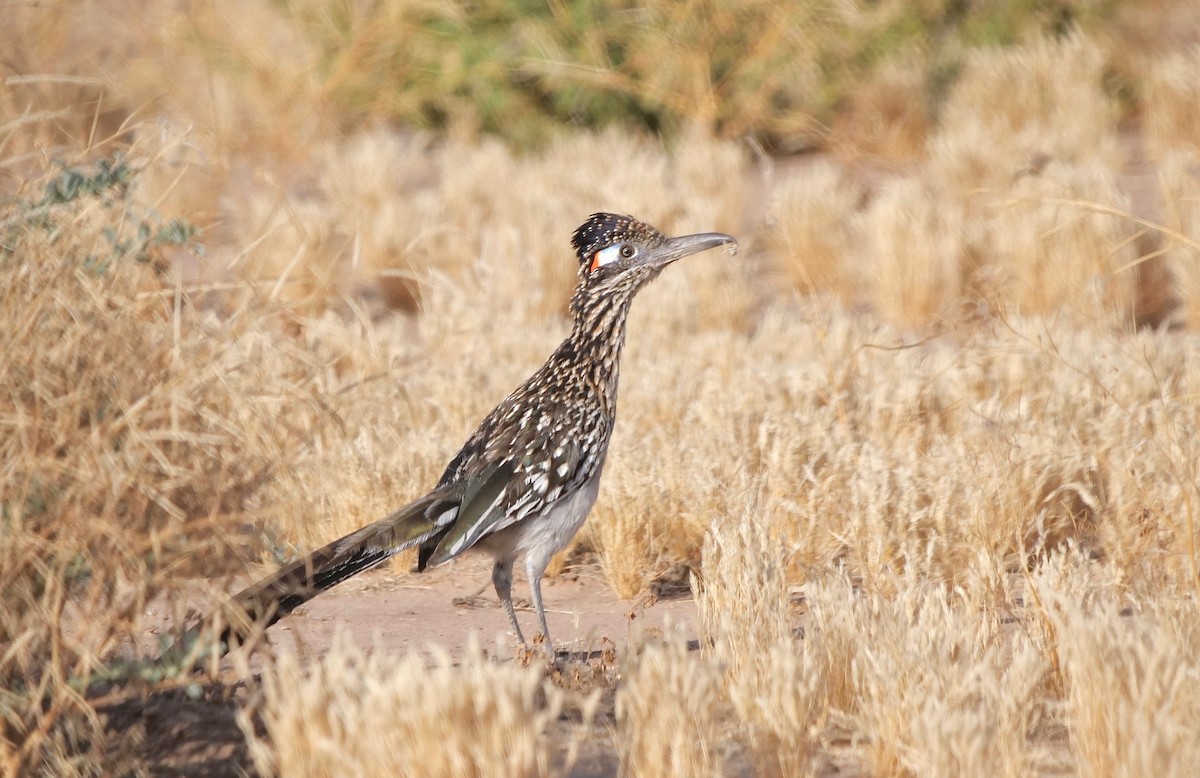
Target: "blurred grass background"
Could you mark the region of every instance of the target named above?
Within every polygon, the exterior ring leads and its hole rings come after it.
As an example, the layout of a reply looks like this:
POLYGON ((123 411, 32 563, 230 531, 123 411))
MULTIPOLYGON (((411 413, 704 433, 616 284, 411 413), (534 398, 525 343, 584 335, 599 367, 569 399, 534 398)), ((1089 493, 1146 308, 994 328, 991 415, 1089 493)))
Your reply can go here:
MULTIPOLYGON (((543 144, 562 128, 601 129, 613 125, 659 133, 670 142, 692 124, 722 138, 753 138, 770 150, 791 151, 827 145, 826 131, 878 82, 893 70, 917 71, 920 84, 912 111, 933 117, 969 51, 1094 30, 1121 33, 1145 19, 1169 15, 1172 4, 1122 4, 1115 0, 1023 0, 1019 2, 940 1, 855 3, 692 0, 688 2, 635 4, 624 0, 431 2, 392 0, 254 0, 235 9, 220 2, 185 2, 131 16, 121 2, 82 1, 9 6, 12 34, 6 42, 6 115, 20 116, 36 98, 61 90, 74 111, 89 106, 109 131, 136 112, 165 109, 217 121, 235 132, 244 112, 259 112, 274 125, 287 125, 300 114, 273 113, 274 107, 311 112, 342 130, 374 121, 468 137, 488 133, 527 149, 543 144), (12 76, 53 76, 21 82, 12 76)), ((1138 81, 1114 62, 1107 82, 1128 107, 1137 99, 1138 81)), ((241 142, 263 143, 262 135, 241 142)))
POLYGON ((918 55, 927 63, 925 100, 932 105, 968 49, 984 45, 1006 46, 1027 38, 1102 24, 1112 17, 1112 2, 920 3, 724 2, 711 0, 641 4, 624 1, 545 2, 494 0, 470 3, 379 2, 367 4, 283 3, 319 56, 318 74, 342 115, 351 123, 371 118, 442 131, 496 134, 522 147, 541 143, 561 125, 597 130, 613 124, 677 137, 682 127, 696 123, 720 137, 753 137, 769 148, 793 150, 818 144, 821 132, 859 84, 889 66, 918 55))

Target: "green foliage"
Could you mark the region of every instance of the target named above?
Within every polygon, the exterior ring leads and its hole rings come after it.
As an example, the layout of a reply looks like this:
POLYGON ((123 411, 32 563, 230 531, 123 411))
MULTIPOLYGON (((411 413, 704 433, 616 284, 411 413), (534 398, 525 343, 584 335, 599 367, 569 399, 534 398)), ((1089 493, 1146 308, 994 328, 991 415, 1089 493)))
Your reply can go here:
POLYGON ((740 0, 635 3, 630 0, 449 0, 442 2, 384 0, 358 5, 328 0, 280 0, 321 51, 327 91, 357 121, 366 116, 426 128, 498 134, 525 146, 541 142, 559 125, 600 127, 617 121, 670 135, 688 123, 698 123, 725 137, 753 136, 770 145, 795 148, 810 143, 850 90, 880 66, 916 51, 929 63, 932 99, 963 50, 976 45, 1009 45, 1030 34, 1057 34, 1106 16, 1114 0, 1019 0, 1015 3, 960 0, 925 0, 913 3, 740 0))
POLYGON ((82 256, 79 261, 85 267, 99 274, 106 272, 114 261, 130 259, 140 262, 150 262, 157 249, 167 246, 189 246, 199 254, 204 248, 192 240, 198 235, 198 229, 183 219, 164 220, 159 214, 134 202, 129 188, 138 171, 118 152, 111 158, 103 158, 88 166, 70 167, 60 163, 60 172, 45 184, 42 196, 35 200, 13 200, 0 214, 0 268, 6 257, 14 252, 24 230, 34 230, 45 234, 53 241, 58 235, 63 223, 79 216, 80 210, 97 205, 104 224, 100 231, 106 242, 104 250, 82 256))

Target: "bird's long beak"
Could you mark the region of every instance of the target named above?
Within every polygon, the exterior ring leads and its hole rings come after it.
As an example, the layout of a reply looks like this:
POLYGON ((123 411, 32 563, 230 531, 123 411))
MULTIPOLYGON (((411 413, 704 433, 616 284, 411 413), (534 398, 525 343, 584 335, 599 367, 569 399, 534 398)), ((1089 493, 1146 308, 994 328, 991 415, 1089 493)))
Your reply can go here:
POLYGON ((669 238, 662 247, 652 252, 648 262, 658 265, 664 265, 690 255, 723 245, 731 245, 735 252, 738 244, 736 239, 729 234, 715 233, 702 233, 669 238))

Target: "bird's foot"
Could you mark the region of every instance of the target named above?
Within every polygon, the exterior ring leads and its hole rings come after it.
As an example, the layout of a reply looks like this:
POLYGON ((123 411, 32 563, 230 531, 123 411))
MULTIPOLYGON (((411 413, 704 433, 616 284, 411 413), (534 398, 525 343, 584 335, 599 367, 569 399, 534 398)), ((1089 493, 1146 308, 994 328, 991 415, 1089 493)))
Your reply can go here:
POLYGON ((544 664, 548 667, 556 667, 567 655, 565 651, 561 657, 556 653, 553 643, 542 634, 538 633, 531 642, 522 641, 516 648, 514 652, 514 659, 523 666, 530 666, 536 664, 544 664))

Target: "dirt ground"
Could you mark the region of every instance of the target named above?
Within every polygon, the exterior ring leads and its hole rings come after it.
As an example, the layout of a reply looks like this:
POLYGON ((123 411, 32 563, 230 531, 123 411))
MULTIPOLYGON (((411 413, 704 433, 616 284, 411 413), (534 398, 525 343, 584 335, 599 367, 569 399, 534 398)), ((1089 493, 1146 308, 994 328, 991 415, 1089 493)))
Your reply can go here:
MULTIPOLYGON (((473 639, 496 656, 510 655, 516 639, 491 584, 491 560, 482 556, 470 557, 424 573, 398 576, 383 570, 351 580, 311 601, 269 631, 272 644, 280 650, 291 650, 317 657, 327 653, 337 635, 342 633, 359 645, 395 653, 437 645, 457 659, 473 639)), ((595 568, 586 567, 543 581, 543 593, 549 626, 557 648, 575 653, 599 651, 604 638, 624 645, 635 622, 643 620, 655 626, 670 624, 690 629, 689 637, 694 637, 695 606, 691 598, 649 598, 639 601, 619 600, 595 568)), ((525 636, 531 640, 538 630, 524 577, 516 574, 514 597, 525 636)))

